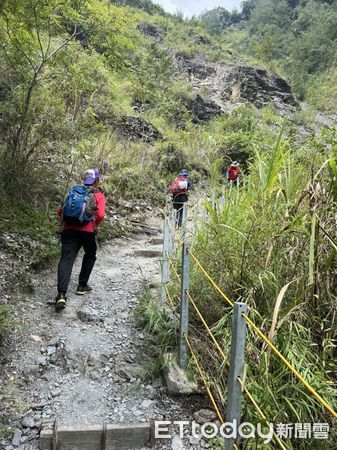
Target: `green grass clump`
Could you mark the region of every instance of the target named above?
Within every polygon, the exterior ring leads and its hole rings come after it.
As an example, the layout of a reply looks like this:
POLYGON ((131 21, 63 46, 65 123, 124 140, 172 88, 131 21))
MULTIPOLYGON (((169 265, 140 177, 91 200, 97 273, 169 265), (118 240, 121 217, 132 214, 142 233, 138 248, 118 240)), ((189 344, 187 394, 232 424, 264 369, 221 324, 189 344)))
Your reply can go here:
POLYGON ((331 68, 331 69, 316 76, 312 78, 312 79, 308 86, 306 96, 309 103, 315 106, 318 110, 333 114, 337 113, 337 68, 331 68))
POLYGON ((14 329, 15 323, 11 316, 11 312, 9 307, 4 305, 0 305, 0 341, 8 334, 14 329))
MULTIPOLYGON (((335 411, 337 402, 335 363, 336 337, 334 332, 337 295, 336 285, 332 282, 336 265, 336 245, 334 223, 336 203, 336 166, 337 142, 335 130, 324 130, 320 139, 307 145, 303 156, 285 136, 288 130, 283 127, 273 146, 266 140, 255 146, 256 159, 247 165, 246 185, 236 189, 215 189, 215 202, 202 200, 209 216, 205 224, 199 224, 192 250, 212 277, 232 301, 244 301, 251 308, 250 317, 270 338, 279 350, 335 411)), ((248 326, 245 375, 247 386, 271 423, 308 423, 327 422, 333 424, 332 417, 248 326)), ((217 295, 196 267, 191 271, 190 290, 208 324, 212 327, 226 355, 230 348, 231 311, 222 298, 217 295)), ((205 351, 207 340, 199 337, 198 347, 208 367, 208 373, 219 382, 223 397, 226 397, 226 377, 220 369, 224 363, 212 351, 205 351)), ((245 420, 256 423, 261 420, 248 400, 245 407, 245 420)), ((303 449, 313 445, 313 440, 298 440, 286 443, 291 448, 303 449)), ((320 447, 329 449, 336 438, 332 430, 329 440, 320 447)), ((194 317, 191 323, 205 335, 198 319, 194 317)))
POLYGON ((168 353, 176 350, 177 342, 177 331, 172 320, 164 309, 159 304, 158 300, 154 299, 149 288, 144 284, 136 312, 136 316, 147 335, 146 338, 146 344, 147 352, 151 357, 148 367, 148 375, 155 379, 162 371, 164 367, 164 355, 168 353))

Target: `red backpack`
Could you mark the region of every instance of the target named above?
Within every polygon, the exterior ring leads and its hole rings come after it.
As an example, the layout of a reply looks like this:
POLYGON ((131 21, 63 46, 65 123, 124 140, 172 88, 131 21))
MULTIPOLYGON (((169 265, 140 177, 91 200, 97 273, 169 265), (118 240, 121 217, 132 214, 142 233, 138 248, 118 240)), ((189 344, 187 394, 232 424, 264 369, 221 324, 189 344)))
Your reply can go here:
POLYGON ((171 193, 175 196, 179 194, 187 192, 188 186, 188 182, 184 177, 180 176, 179 176, 171 183, 170 187, 171 193))

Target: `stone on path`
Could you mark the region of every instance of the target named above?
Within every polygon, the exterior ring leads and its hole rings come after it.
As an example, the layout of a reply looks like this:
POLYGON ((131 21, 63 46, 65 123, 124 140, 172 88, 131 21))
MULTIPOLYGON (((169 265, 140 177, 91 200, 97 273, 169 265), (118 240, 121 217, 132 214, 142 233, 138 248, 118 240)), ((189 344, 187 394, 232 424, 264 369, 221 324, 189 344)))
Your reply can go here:
POLYGON ((197 384, 193 381, 188 380, 187 376, 184 370, 180 368, 174 358, 173 354, 169 353, 164 356, 164 375, 168 390, 170 394, 177 395, 185 395, 199 392, 198 391, 197 384))
POLYGON ((81 321, 86 322, 98 322, 102 320, 98 313, 95 309, 88 306, 83 307, 77 311, 77 316, 81 321))
POLYGON ((21 441, 22 433, 20 429, 15 429, 14 434, 12 441, 12 445, 15 446, 19 446, 21 441))
POLYGON ((172 440, 171 447, 172 450, 184 450, 184 444, 182 440, 179 436, 174 436, 172 440))
POLYGON ((211 422, 216 419, 216 413, 213 411, 209 409, 201 409, 193 414, 193 417, 197 423, 201 424, 205 424, 206 423, 211 422))

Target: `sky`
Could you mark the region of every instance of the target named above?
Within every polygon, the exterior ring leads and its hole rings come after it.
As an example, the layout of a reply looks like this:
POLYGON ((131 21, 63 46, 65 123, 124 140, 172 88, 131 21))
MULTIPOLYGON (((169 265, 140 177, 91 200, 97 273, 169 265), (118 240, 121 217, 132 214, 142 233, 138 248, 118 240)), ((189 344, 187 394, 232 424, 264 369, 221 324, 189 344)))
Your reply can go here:
POLYGON ((240 5, 242 0, 153 0, 153 2, 158 4, 164 8, 167 12, 172 13, 179 11, 183 12, 185 17, 190 17, 193 15, 199 15, 202 11, 206 10, 210 10, 220 6, 230 11, 235 8, 240 10, 240 5))

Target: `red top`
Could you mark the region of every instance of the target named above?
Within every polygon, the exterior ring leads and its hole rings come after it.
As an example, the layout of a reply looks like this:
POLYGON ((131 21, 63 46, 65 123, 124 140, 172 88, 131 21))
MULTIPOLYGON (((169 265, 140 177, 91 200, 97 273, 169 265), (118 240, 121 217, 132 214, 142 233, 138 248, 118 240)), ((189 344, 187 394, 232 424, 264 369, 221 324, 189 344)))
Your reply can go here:
MULTIPOLYGON (((96 231, 96 227, 102 222, 105 216, 106 199, 103 193, 99 191, 93 193, 96 200, 96 204, 95 219, 85 225, 69 225, 64 223, 62 227, 62 231, 71 229, 73 230, 77 230, 94 233, 96 231)), ((62 215, 62 207, 60 206, 57 211, 60 219, 62 215)))
POLYGON ((228 179, 231 181, 236 181, 240 173, 240 169, 239 167, 235 167, 229 166, 227 170, 228 174, 228 179))

